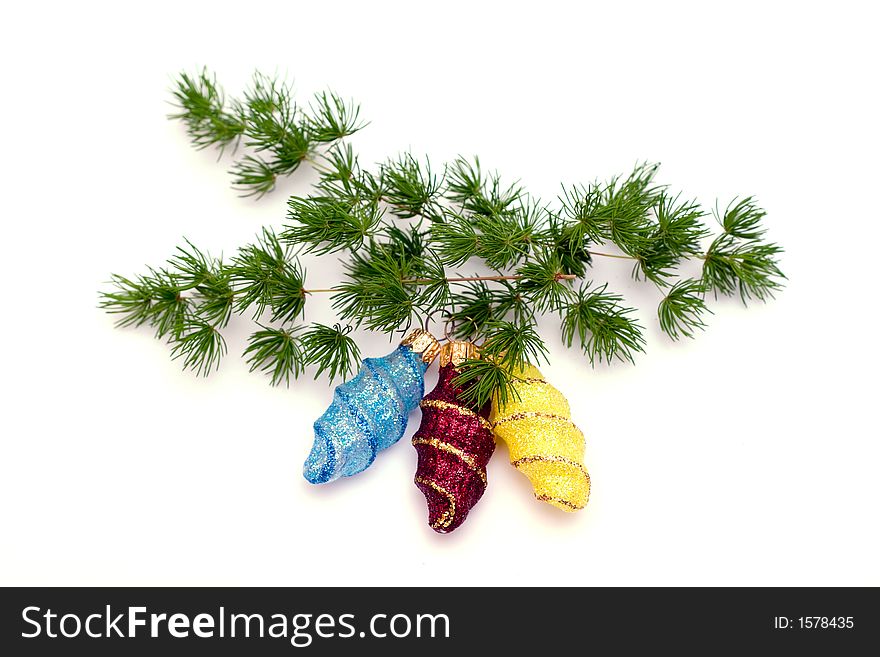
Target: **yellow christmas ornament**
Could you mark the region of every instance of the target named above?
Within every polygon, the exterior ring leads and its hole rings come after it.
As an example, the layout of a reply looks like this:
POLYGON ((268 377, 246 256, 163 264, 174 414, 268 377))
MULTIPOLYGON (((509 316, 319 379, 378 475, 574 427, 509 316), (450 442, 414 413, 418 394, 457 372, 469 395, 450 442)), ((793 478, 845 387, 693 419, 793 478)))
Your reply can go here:
POLYGON ((511 395, 506 404, 500 406, 497 399, 493 400, 491 419, 496 437, 507 443, 512 465, 528 477, 532 484, 537 498, 565 511, 571 512, 584 508, 588 501, 590 490, 590 477, 583 463, 585 447, 584 435, 571 419, 569 403, 559 391, 547 382, 536 367, 528 365, 516 375, 520 380, 512 384, 519 396, 511 395))

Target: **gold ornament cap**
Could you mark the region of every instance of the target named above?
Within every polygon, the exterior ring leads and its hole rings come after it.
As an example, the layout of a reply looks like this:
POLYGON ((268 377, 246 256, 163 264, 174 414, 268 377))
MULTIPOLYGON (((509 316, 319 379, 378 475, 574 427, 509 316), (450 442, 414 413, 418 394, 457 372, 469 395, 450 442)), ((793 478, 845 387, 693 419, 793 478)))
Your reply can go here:
POLYGON ((473 343, 466 341, 450 341, 440 347, 439 362, 440 367, 444 367, 451 363, 457 368, 467 360, 478 357, 478 349, 473 343))
POLYGON ((429 365, 436 357, 441 349, 440 344, 436 338, 428 332, 422 329, 415 329, 402 340, 401 345, 410 347, 413 352, 421 354, 422 360, 429 365))

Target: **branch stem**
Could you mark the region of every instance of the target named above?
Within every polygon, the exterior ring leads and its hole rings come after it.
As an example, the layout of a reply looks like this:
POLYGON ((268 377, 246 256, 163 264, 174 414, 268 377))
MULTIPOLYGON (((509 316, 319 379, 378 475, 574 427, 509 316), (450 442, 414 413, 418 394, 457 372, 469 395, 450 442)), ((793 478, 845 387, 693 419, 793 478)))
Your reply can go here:
POLYGON ((635 260, 639 259, 637 257, 621 254, 613 254, 601 252, 593 251, 588 251, 589 255, 603 257, 623 259, 635 260))
MULTIPOLYGON (((524 277, 520 275, 496 275, 494 276, 458 277, 449 277, 444 279, 448 283, 455 283, 485 281, 496 281, 519 280, 524 277)), ((403 279, 402 283, 408 285, 413 285, 434 283, 438 279, 423 278, 418 279, 403 279)), ((325 288, 323 289, 302 289, 303 294, 322 293, 332 293, 340 290, 337 288, 325 288)), ((575 280, 578 276, 571 274, 557 273, 555 276, 556 280, 575 280)))

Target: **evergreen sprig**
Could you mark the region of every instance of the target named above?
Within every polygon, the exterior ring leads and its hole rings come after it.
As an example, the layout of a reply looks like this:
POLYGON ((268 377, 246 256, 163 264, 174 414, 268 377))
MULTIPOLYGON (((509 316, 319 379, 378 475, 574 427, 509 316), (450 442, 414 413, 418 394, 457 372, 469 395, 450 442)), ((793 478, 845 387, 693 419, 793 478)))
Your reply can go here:
POLYGON ((462 398, 481 407, 496 397, 504 405, 510 398, 517 398, 515 382, 522 379, 521 374, 526 366, 547 361, 548 351, 532 323, 515 323, 501 320, 492 322, 487 338, 480 347, 480 359, 468 359, 463 365, 461 373, 455 378, 455 384, 463 389, 462 398))
POLYGON ((654 184, 654 178, 660 165, 645 163, 636 166, 631 174, 624 178, 615 176, 606 183, 595 182, 591 184, 564 188, 560 200, 563 211, 570 222, 570 238, 574 243, 612 241, 627 255, 636 256, 644 249, 652 227, 649 212, 662 196, 663 188, 654 184))
POLYGON ((535 312, 515 282, 502 280, 489 285, 486 281, 473 281, 465 283, 451 293, 451 309, 448 315, 452 335, 459 339, 483 339, 489 335, 493 326, 499 321, 507 319, 519 324, 533 321, 535 312))
POLYGON ((235 292, 235 310, 240 313, 251 310, 256 319, 269 308, 272 322, 280 321, 291 322, 303 313, 306 294, 304 286, 305 273, 297 261, 270 228, 264 228, 261 237, 255 242, 240 248, 238 253, 232 260, 229 271, 232 286, 235 292))
POLYGON ((519 290, 539 313, 549 312, 559 309, 572 293, 569 277, 562 273, 562 261, 557 252, 542 251, 516 271, 519 278, 519 290))
POLYGON ((414 260, 398 257, 384 244, 373 243, 365 254, 353 253, 346 267, 347 275, 333 295, 333 305, 342 319, 362 325, 369 330, 390 332, 402 326, 409 329, 418 312, 417 287, 408 285, 404 282, 416 271, 414 260))
POLYGON ((440 194, 443 182, 443 175, 439 175, 432 171, 430 161, 426 158, 424 165, 409 153, 405 153, 397 158, 389 160, 381 166, 381 177, 383 185, 384 198, 395 216, 402 218, 425 217, 432 220, 438 220, 443 216, 439 205, 440 194))
POLYGON ((635 353, 644 351, 645 340, 642 334, 642 328, 632 317, 634 309, 622 306, 623 299, 618 295, 607 292, 607 284, 591 289, 585 284, 576 293, 575 298, 562 309, 562 338, 567 347, 571 347, 576 338, 582 350, 588 357, 591 363, 604 361, 609 362, 615 359, 633 362, 635 353))
POLYGON ((253 371, 258 370, 270 376, 271 385, 289 385, 291 376, 296 379, 311 365, 317 365, 315 379, 326 373, 331 381, 339 377, 346 378, 353 372, 355 365, 360 359, 360 352, 355 342, 349 335, 351 328, 338 325, 331 327, 316 323, 304 330, 300 327, 287 328, 260 325, 260 329, 251 335, 243 355, 253 371))
POLYGON ((187 317, 183 322, 182 328, 171 343, 173 360, 182 359, 184 368, 193 370, 197 375, 207 376, 211 371, 218 368, 221 358, 226 354, 227 348, 225 340, 217 328, 210 323, 197 317, 187 317))
POLYGON ((253 333, 248 340, 248 345, 243 354, 252 372, 257 370, 270 375, 270 381, 273 386, 282 384, 289 385, 291 375, 295 378, 299 377, 306 365, 306 360, 298 334, 299 327, 290 328, 265 326, 261 325, 261 329, 253 333))
POLYGON ((348 199, 331 196, 315 196, 307 198, 292 196, 289 200, 288 224, 282 234, 282 239, 287 243, 293 245, 303 245, 306 251, 321 255, 346 249, 351 250, 361 246, 374 231, 382 219, 382 211, 375 202, 365 203, 353 203, 348 199))
POLYGON ((636 259, 632 276, 638 280, 643 276, 661 287, 667 286, 670 279, 674 277, 676 268, 684 258, 690 257, 698 254, 702 240, 710 233, 701 221, 705 213, 695 201, 679 200, 680 196, 672 196, 665 189, 658 194, 653 208, 653 215, 643 229, 644 235, 641 246, 635 246, 630 252, 636 259))
POLYGON ((669 289, 658 307, 659 324, 662 330, 673 339, 677 340, 682 336, 690 338, 694 337, 695 330, 705 328, 703 314, 712 312, 707 307, 705 301, 705 286, 701 280, 687 279, 678 282, 669 289))
POLYGON ((783 250, 779 245, 763 241, 765 230, 761 223, 765 215, 764 211, 758 207, 752 197, 733 201, 722 215, 716 210, 715 215, 724 232, 713 241, 703 258, 703 283, 707 290, 729 296, 738 293, 742 302, 746 305, 751 298, 763 301, 774 297, 775 292, 781 288, 785 277, 778 265, 778 259, 783 250))
POLYGON ((343 327, 339 324, 332 327, 316 323, 311 326, 302 336, 302 348, 307 357, 308 364, 314 364, 318 366, 315 375, 316 380, 321 374, 326 373, 331 381, 339 376, 346 379, 355 369, 356 365, 360 360, 360 351, 355 341, 349 334, 351 330, 350 326, 343 327))
POLYGON ((346 101, 332 91, 325 91, 316 94, 311 109, 311 115, 306 117, 307 132, 313 141, 324 143, 336 141, 352 135, 367 125, 359 120, 360 110, 359 106, 350 101, 346 101))
POLYGON ((730 235, 724 234, 717 238, 712 244, 704 259, 703 274, 703 281, 707 288, 727 296, 738 293, 743 303, 747 303, 751 299, 762 301, 773 298, 776 290, 780 289, 785 278, 778 265, 778 257, 783 251, 778 245, 755 240, 741 241, 730 235))
POLYGON ((169 265, 177 272, 175 277, 178 296, 183 291, 192 289, 195 293, 194 298, 197 303, 197 314, 210 325, 221 328, 227 325, 232 314, 235 292, 232 286, 233 275, 231 270, 224 265, 221 259, 213 258, 200 250, 187 239, 186 246, 178 247, 177 252, 169 261, 169 265))
POLYGON ((241 155, 230 167, 234 187, 245 196, 262 196, 274 189, 279 176, 291 175, 304 162, 312 158, 320 145, 334 143, 359 131, 365 124, 359 120, 360 107, 330 91, 317 93, 307 110, 301 110, 294 100, 292 87, 286 81, 256 72, 242 98, 226 103, 224 93, 213 75, 205 69, 196 74, 181 73, 172 92, 177 110, 168 117, 183 121, 192 142, 198 148, 218 146, 223 150, 226 146, 243 138, 245 144, 252 152, 241 155))
POLYGON ((446 195, 449 200, 460 206, 463 212, 477 216, 498 217, 503 215, 524 198, 524 190, 517 183, 503 184, 497 171, 487 175, 483 173, 479 159, 475 156, 471 162, 459 156, 450 164, 446 173, 446 195))
POLYGON ((181 73, 172 92, 178 111, 169 115, 169 118, 181 120, 185 123, 188 134, 194 146, 200 149, 218 145, 222 149, 231 143, 237 141, 244 132, 246 126, 243 109, 236 100, 227 106, 222 89, 217 85, 215 77, 204 69, 196 74, 181 73))

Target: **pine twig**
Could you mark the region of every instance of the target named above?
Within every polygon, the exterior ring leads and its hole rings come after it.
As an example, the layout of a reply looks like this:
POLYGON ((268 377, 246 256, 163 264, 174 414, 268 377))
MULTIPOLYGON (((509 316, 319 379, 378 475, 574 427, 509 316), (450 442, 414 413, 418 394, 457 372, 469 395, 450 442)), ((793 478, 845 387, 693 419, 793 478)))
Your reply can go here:
POLYGON ((388 159, 373 170, 363 167, 346 138, 364 127, 358 105, 328 91, 300 106, 287 82, 257 73, 243 96, 228 101, 214 76, 205 71, 180 75, 171 93, 177 111, 169 116, 183 123, 195 148, 236 149, 232 185, 247 196, 271 193, 279 177, 290 175, 306 162, 320 174, 313 194, 289 199, 287 224, 279 234, 267 228, 224 263, 186 242, 164 265, 132 278, 113 275, 110 290, 101 293, 100 307, 116 316, 119 326, 148 326, 172 347, 172 356, 200 375, 216 369, 227 348, 221 332, 235 315, 250 315, 257 326, 243 354, 251 369, 266 373, 273 385, 288 383, 311 367, 333 378, 353 373, 360 356, 351 332, 356 328, 392 333, 442 314, 455 338, 482 341, 482 359, 467 363, 459 380, 469 383, 467 395, 479 404, 515 393, 512 384, 523 365, 546 359, 546 348, 536 328, 540 315, 558 314, 564 345, 581 350, 589 362, 630 361, 646 347, 642 329, 622 297, 590 277, 594 257, 631 261, 633 279, 651 282, 663 295, 657 309, 659 326, 674 341, 704 328, 708 293, 762 301, 770 300, 786 281, 778 263, 782 248, 765 240, 765 211, 749 196, 713 211, 721 232, 712 239, 701 205, 657 182, 658 164, 637 164, 629 174, 563 188, 551 205, 530 196, 519 181, 504 181, 498 173, 484 170, 479 159, 460 157, 440 168, 407 152, 388 159), (346 276, 331 287, 307 287, 297 253, 342 254, 346 276), (330 293, 339 323, 301 325, 309 296, 330 293), (700 260, 703 271, 698 279, 679 278, 679 267, 688 260, 700 260), (495 272, 488 275, 448 275, 473 260, 495 272))

